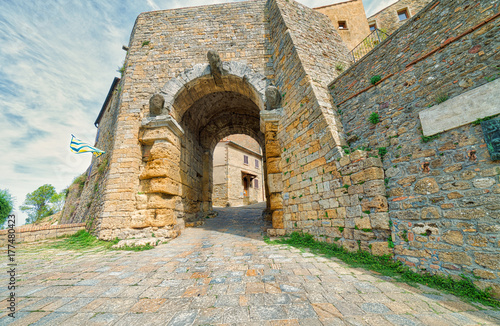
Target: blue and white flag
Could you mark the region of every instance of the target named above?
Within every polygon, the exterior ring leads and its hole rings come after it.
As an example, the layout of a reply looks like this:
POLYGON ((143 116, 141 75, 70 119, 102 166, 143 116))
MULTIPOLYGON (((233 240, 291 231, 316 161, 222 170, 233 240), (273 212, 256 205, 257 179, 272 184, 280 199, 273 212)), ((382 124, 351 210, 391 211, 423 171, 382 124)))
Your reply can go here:
POLYGON ((84 142, 72 135, 70 146, 71 151, 78 154, 82 153, 91 152, 97 157, 105 153, 105 152, 90 145, 84 142))

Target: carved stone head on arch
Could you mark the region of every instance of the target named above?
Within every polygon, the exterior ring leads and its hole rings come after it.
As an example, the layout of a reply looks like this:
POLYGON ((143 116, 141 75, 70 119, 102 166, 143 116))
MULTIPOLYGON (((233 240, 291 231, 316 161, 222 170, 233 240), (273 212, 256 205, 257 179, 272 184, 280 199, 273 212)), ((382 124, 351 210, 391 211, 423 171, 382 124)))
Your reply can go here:
POLYGON ((150 116, 154 116, 161 115, 163 110, 163 108, 165 101, 163 96, 159 94, 155 94, 150 98, 149 103, 150 116))

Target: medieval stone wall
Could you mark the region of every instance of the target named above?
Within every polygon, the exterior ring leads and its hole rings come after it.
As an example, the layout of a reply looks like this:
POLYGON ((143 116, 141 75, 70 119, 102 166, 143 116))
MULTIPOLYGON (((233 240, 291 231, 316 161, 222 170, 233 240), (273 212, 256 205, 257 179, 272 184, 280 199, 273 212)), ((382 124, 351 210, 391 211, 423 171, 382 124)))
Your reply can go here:
POLYGON ((347 49, 336 30, 327 17, 293 1, 279 1, 269 1, 269 16, 276 86, 281 90, 283 96, 282 101, 283 111, 279 125, 266 124, 266 152, 268 163, 268 175, 271 198, 271 206, 276 208, 273 214, 273 227, 279 229, 284 228, 288 231, 292 231, 296 221, 316 220, 323 217, 326 207, 320 207, 319 200, 331 196, 330 189, 315 187, 331 179, 330 171, 334 168, 336 155, 340 155, 341 138, 337 129, 340 125, 335 119, 335 113, 332 108, 326 86, 331 75, 339 74, 335 67, 337 62, 347 63, 347 49), (273 138, 279 139, 273 142, 273 138))
POLYGON ((313 9, 326 15, 331 20, 333 25, 337 28, 339 34, 347 45, 350 51, 366 38, 370 31, 365 11, 362 0, 350 0, 345 2, 337 3, 325 6, 315 8, 313 9), (345 28, 339 28, 339 22, 345 22, 345 28))
MULTIPOLYGON (((16 245, 21 244, 26 242, 30 242, 39 241, 47 239, 52 239, 61 237, 70 236, 81 230, 85 230, 85 223, 75 223, 73 224, 53 225, 47 226, 43 226, 27 225, 14 228, 16 237, 16 245)), ((0 230, 0 247, 7 247, 9 238, 8 236, 9 234, 8 230, 0 230)))
POLYGON ((398 13, 406 10, 409 19, 415 15, 427 5, 431 0, 400 0, 395 3, 387 7, 382 10, 371 16, 367 19, 369 25, 375 24, 377 28, 389 34, 391 34, 409 20, 400 20, 398 13))
MULTIPOLYGON (((500 195, 499 162, 491 160, 480 126, 470 123, 441 133, 433 139, 423 138, 419 113, 448 98, 453 98, 485 84, 498 77, 500 19, 498 3, 466 0, 444 0, 432 2, 410 22, 393 34, 369 54, 354 65, 330 85, 332 95, 338 107, 351 150, 360 147, 371 148, 371 155, 383 155, 383 164, 388 192, 389 213, 396 257, 407 265, 432 272, 442 272, 454 275, 471 274, 481 278, 475 282, 481 287, 492 286, 498 295, 500 291, 500 264, 499 243, 500 195), (379 74, 383 80, 371 86, 370 78, 379 74), (368 119, 376 113, 381 121, 375 124, 368 119)), ((482 99, 478 97, 473 101, 480 104, 482 99)), ((462 114, 475 114, 471 111, 462 114)))

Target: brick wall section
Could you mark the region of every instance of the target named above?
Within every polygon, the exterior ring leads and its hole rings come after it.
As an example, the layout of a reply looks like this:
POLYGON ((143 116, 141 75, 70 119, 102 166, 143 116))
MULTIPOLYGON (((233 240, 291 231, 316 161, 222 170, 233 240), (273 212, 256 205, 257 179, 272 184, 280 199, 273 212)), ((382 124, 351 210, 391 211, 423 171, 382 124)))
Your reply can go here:
POLYGON ((433 272, 440 272, 456 275, 472 273, 482 279, 475 282, 482 287, 492 286, 496 294, 500 294, 499 240, 500 198, 499 162, 491 160, 483 139, 481 127, 470 124, 444 132, 438 139, 425 143, 421 141, 421 131, 418 112, 437 103, 436 99, 441 93, 453 97, 486 83, 486 77, 498 76, 500 19, 495 19, 454 42, 445 42, 497 14, 499 10, 498 3, 463 0, 432 1, 424 10, 331 84, 331 93, 338 106, 351 148, 362 146, 371 147, 377 155, 377 148, 385 147, 388 151, 384 158, 384 168, 389 188, 388 199, 396 257, 407 265, 433 272), (443 48, 422 60, 410 65, 413 60, 444 44, 443 48), (385 79, 370 89, 369 79, 376 74, 385 79), (380 115, 381 122, 374 125, 367 120, 373 111, 380 115))
MULTIPOLYGON (((73 224, 68 224, 49 226, 20 226, 14 228, 16 237, 15 240, 16 243, 28 242, 32 242, 47 239, 55 238, 67 235, 71 235, 81 230, 85 230, 85 223, 75 223, 73 224)), ((0 230, 0 246, 3 247, 7 245, 8 241, 8 230, 0 230)))
POLYGON ((397 12, 406 8, 410 18, 417 14, 421 10, 432 0, 400 0, 371 16, 367 19, 369 24, 376 23, 376 27, 390 34, 395 31, 405 23, 408 21, 406 20, 400 21, 397 12))

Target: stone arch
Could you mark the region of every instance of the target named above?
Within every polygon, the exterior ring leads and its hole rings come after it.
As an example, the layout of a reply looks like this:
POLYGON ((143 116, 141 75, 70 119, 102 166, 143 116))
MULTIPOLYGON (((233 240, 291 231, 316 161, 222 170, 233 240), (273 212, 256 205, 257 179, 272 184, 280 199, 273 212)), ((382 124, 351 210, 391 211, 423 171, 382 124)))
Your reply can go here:
MULTIPOLYGON (((217 144, 222 138, 234 134, 245 134, 256 140, 265 154, 265 135, 261 128, 261 112, 265 110, 265 90, 270 83, 265 76, 254 71, 244 63, 234 62, 222 62, 223 75, 213 76, 209 64, 198 64, 185 71, 165 84, 160 93, 165 100, 163 109, 177 122, 184 133, 180 138, 181 146, 180 164, 181 170, 181 192, 183 209, 187 221, 212 209, 213 169, 213 152, 217 144)), ((264 183, 267 190, 266 159, 263 155, 264 183)))
POLYGON ((225 72, 223 76, 223 81, 222 85, 216 85, 211 73, 211 69, 209 64, 197 64, 168 81, 159 92, 165 98, 164 109, 168 112, 179 122, 186 111, 186 110, 198 100, 211 93, 221 91, 237 92, 248 97, 262 110, 265 108, 265 90, 270 83, 266 77, 260 73, 256 72, 243 62, 231 61, 221 63, 225 72))

